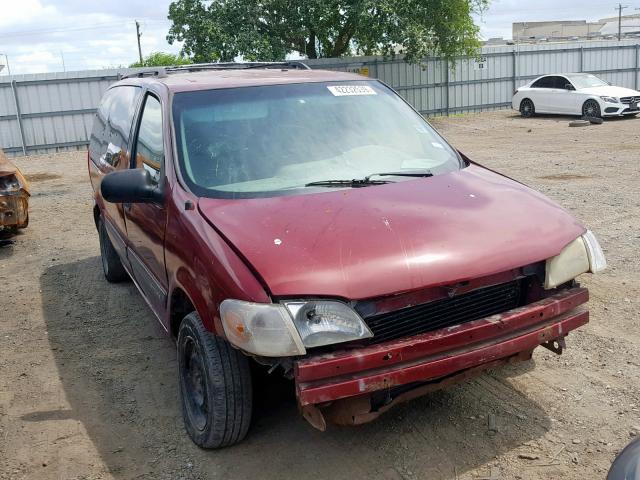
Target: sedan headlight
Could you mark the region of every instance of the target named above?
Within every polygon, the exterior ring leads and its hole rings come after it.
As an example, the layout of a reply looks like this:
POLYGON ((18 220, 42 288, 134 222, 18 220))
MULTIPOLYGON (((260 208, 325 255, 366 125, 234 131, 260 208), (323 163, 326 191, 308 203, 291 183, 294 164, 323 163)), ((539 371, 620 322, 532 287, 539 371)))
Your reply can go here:
POLYGON ((564 248, 560 254, 547 260, 546 265, 546 271, 544 289, 552 289, 575 278, 579 275, 588 272, 597 273, 605 269, 607 265, 605 257, 601 248, 595 236, 591 231, 587 231, 586 233, 572 242, 564 248))
POLYGON ((608 103, 613 103, 617 104, 620 103, 618 98, 614 97, 604 96, 599 97, 604 101, 608 103))
POLYGON ((279 357, 304 355, 307 348, 340 343, 372 337, 372 333, 362 319, 354 310, 344 303, 335 301, 291 301, 284 304, 271 304, 253 303, 236 300, 224 300, 220 307, 221 320, 228 341, 237 347, 252 354, 269 357, 279 357))

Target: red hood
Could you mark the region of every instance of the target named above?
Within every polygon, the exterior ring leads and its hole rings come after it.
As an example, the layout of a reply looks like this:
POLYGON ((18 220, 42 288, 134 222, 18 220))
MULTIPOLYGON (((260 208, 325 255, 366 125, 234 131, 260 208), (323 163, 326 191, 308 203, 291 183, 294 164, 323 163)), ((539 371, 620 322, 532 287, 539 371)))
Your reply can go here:
POLYGON ((544 196, 518 183, 474 165, 455 173, 367 188, 328 191, 314 194, 243 200, 201 199, 199 205, 202 213, 245 257, 264 280, 274 296, 333 296, 357 300, 404 292, 436 285, 448 284, 501 272, 546 259, 559 253, 563 247, 583 233, 584 229, 572 216, 544 196))

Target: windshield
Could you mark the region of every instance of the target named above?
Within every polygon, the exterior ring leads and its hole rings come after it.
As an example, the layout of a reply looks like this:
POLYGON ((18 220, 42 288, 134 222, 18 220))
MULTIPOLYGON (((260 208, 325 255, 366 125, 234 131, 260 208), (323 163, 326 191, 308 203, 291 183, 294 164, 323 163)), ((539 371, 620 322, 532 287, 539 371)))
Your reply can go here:
POLYGON ((590 88, 594 87, 607 86, 608 83, 599 78, 594 75, 588 74, 590 75, 577 75, 568 77, 576 89, 590 88))
MULTIPOLYGON (((172 104, 180 166, 183 177, 191 190, 198 195, 224 198, 268 196, 317 192, 323 186, 310 184, 329 180, 362 179, 372 174, 383 173, 423 172, 437 175, 461 169, 462 163, 456 152, 431 128, 427 122, 390 89, 377 81, 350 81, 235 88, 177 93, 172 104)), ((388 176, 385 181, 410 181, 412 177, 388 176)))

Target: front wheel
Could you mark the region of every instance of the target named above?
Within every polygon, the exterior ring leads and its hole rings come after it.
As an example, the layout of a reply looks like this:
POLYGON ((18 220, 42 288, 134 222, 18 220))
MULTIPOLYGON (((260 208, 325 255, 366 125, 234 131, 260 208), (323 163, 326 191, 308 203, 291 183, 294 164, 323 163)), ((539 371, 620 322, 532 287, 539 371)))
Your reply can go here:
POLYGON ((183 415, 186 430, 194 443, 202 448, 213 449, 230 446, 239 442, 246 436, 250 423, 252 411, 252 384, 248 358, 223 339, 212 334, 206 330, 196 312, 186 316, 180 325, 177 344, 179 378, 183 415))
POLYGON ((530 99, 523 99, 520 105, 520 112, 523 117, 528 118, 532 117, 535 113, 535 107, 533 103, 530 99))
POLYGON ((112 244, 105 227, 104 221, 100 218, 98 225, 99 240, 103 270, 104 275, 108 282, 113 283, 121 282, 128 279, 128 275, 122 264, 121 260, 112 244))
POLYGON ((584 104, 582 109, 583 117, 590 118, 601 118, 601 111, 599 103, 595 100, 587 100, 584 104))

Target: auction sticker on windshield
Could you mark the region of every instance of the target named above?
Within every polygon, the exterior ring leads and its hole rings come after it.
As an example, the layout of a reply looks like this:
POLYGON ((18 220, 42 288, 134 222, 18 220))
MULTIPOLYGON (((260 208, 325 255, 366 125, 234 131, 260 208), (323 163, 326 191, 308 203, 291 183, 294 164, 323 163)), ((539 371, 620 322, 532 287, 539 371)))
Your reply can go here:
POLYGON ((372 87, 363 85, 345 85, 343 86, 328 86, 329 91, 335 96, 350 96, 373 95, 378 95, 372 87))

